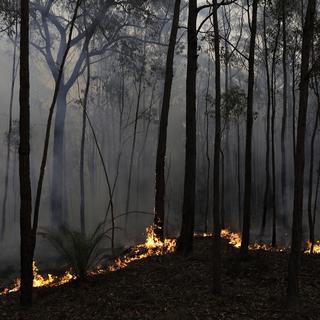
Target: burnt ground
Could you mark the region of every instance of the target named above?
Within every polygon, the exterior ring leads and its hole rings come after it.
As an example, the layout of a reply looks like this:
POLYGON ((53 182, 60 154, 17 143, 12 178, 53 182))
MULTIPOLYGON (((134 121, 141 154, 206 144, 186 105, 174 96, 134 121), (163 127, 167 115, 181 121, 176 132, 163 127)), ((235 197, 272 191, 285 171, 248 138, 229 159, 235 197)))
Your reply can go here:
POLYGON ((194 254, 187 258, 175 255, 169 255, 161 257, 153 257, 130 264, 126 269, 91 278, 84 282, 75 282, 56 288, 41 288, 35 290, 34 305, 30 310, 21 310, 18 306, 18 295, 14 294, 6 297, 0 297, 0 319, 36 320, 41 319, 59 320, 86 319, 156 319, 182 320, 195 319, 292 319, 296 320, 320 319, 320 279, 318 275, 320 268, 320 256, 314 256, 304 255, 302 259, 301 290, 301 297, 300 306, 295 309, 288 309, 285 302, 287 263, 288 255, 284 253, 266 252, 260 251, 252 252, 248 261, 239 263, 238 250, 224 243, 223 248, 223 294, 218 297, 213 296, 211 292, 212 279, 211 274, 210 239, 196 239, 194 254))

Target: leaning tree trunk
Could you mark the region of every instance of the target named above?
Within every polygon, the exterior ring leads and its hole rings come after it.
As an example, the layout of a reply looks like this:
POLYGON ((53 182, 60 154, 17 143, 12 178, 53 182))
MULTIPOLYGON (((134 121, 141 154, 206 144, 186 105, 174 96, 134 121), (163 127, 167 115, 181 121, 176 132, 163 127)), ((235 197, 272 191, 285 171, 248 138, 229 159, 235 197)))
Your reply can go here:
POLYGON ((177 35, 179 24, 179 17, 181 0, 176 0, 175 2, 174 13, 167 55, 165 80, 161 113, 159 131, 156 162, 156 173, 155 196, 155 210, 154 223, 156 236, 162 240, 164 239, 164 234, 165 200, 164 202, 165 194, 165 161, 166 153, 167 133, 168 119, 169 113, 171 92, 173 77, 173 68, 175 48, 177 35))
POLYGON ((197 64, 197 0, 189 0, 188 27, 188 42, 187 65, 186 96, 186 142, 185 165, 184 188, 183 203, 182 222, 181 231, 177 246, 177 251, 185 255, 191 253, 193 248, 194 217, 195 215, 195 191, 196 169, 196 86, 197 64))
POLYGON ((214 224, 213 247, 213 294, 220 294, 222 290, 221 275, 221 231, 220 208, 220 162, 221 140, 221 72, 220 49, 219 27, 218 20, 218 7, 217 0, 213 0, 213 15, 214 37, 215 65, 215 92, 216 96, 215 103, 215 134, 214 155, 214 159, 213 198, 213 220, 214 224))
POLYGON ((67 103, 66 101, 67 97, 67 89, 66 91, 61 83, 57 99, 57 104, 54 127, 53 155, 52 181, 51 192, 51 205, 52 223, 55 225, 61 225, 67 219, 64 215, 63 201, 64 193, 64 150, 64 132, 65 122, 67 103))
POLYGON ((86 117, 89 91, 90 87, 90 75, 91 77, 90 59, 88 49, 87 50, 87 55, 86 59, 87 69, 87 75, 85 92, 83 101, 82 124, 81 144, 80 151, 80 221, 81 231, 84 235, 86 233, 85 212, 85 195, 84 172, 84 165, 85 149, 85 145, 86 123, 87 125, 86 117))
POLYGON ((312 41, 313 39, 316 4, 316 0, 308 0, 308 5, 303 30, 301 72, 300 92, 299 111, 297 135, 297 141, 295 163, 294 201, 293 208, 292 237, 291 249, 288 268, 288 285, 287 292, 288 302, 293 305, 297 304, 299 293, 299 275, 301 255, 302 229, 303 203, 304 181, 305 153, 306 118, 307 118, 308 101, 309 79, 310 78, 309 65, 312 41))
POLYGON ((248 86, 247 109, 246 149, 245 153, 245 179, 244 202, 243 225, 242 237, 241 250, 241 255, 244 259, 248 254, 248 249, 250 237, 251 208, 252 170, 252 141, 253 119, 253 101, 254 79, 255 48, 256 44, 257 18, 258 0, 253 0, 252 18, 251 27, 250 49, 249 56, 249 65, 248 86))
POLYGON ((20 196, 20 227, 21 245, 20 250, 21 276, 20 303, 24 306, 30 306, 32 302, 33 271, 32 266, 33 259, 32 250, 32 235, 31 228, 32 206, 31 184, 30 173, 30 106, 29 102, 30 96, 29 54, 29 0, 22 0, 21 3, 20 53, 20 91, 19 95, 20 107, 20 115, 19 130, 20 134, 19 157, 20 196))

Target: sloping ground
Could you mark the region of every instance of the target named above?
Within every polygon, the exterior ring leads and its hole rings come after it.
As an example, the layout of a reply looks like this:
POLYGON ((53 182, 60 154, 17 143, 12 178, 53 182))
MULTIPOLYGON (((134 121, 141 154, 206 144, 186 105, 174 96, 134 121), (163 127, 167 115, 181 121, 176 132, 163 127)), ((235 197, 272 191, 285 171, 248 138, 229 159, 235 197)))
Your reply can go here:
POLYGON ((261 251, 252 252, 249 261, 244 263, 238 263, 238 250, 225 243, 223 247, 223 293, 221 297, 215 297, 211 293, 210 247, 211 243, 210 239, 195 239, 195 252, 193 256, 186 258, 174 255, 169 255, 161 257, 153 257, 130 264, 126 269, 104 275, 97 276, 83 283, 74 282, 57 288, 43 288, 35 290, 34 307, 30 310, 20 310, 18 306, 18 295, 0 297, 0 320, 11 319, 27 320, 48 319, 52 320, 93 319, 167 319, 171 320, 206 319, 282 319, 306 320, 320 319, 320 279, 318 275, 320 268, 320 256, 304 255, 302 259, 302 273, 301 306, 295 310, 290 310, 286 308, 284 299, 286 287, 287 254, 261 251))

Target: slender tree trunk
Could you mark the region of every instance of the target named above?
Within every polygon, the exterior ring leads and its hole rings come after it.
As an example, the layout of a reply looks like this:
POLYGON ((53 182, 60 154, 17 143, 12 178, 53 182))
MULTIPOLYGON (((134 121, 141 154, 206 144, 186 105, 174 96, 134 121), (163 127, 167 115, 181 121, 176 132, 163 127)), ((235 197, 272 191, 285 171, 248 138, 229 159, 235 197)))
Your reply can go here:
MULTIPOLYGON (((315 197, 313 211, 313 231, 315 227, 316 219, 317 207, 318 199, 320 184, 320 160, 319 162, 317 174, 317 181, 315 193, 315 197)), ((314 243, 312 243, 311 250, 312 253, 314 249, 314 243)))
POLYGON ((143 61, 143 66, 141 66, 141 69, 139 77, 138 95, 137 100, 136 108, 134 125, 133 138, 130 155, 129 172, 128 184, 127 189, 126 208, 125 213, 126 211, 125 222, 125 233, 127 233, 127 228, 129 215, 128 214, 130 206, 131 190, 132 178, 132 174, 136 144, 137 136, 137 132, 139 117, 139 113, 141 102, 142 84, 145 65, 145 58, 143 61))
POLYGON ((266 11, 267 1, 265 1, 264 7, 263 26, 264 31, 263 35, 264 43, 264 54, 267 82, 267 116, 266 123, 267 127, 266 134, 266 158, 265 162, 266 182, 264 196, 264 200, 263 215, 261 228, 260 233, 263 237, 265 230, 269 203, 270 183, 270 126, 271 104, 271 86, 270 81, 269 58, 269 53, 267 40, 266 25, 266 11))
POLYGON ((206 154, 207 166, 206 187, 206 202, 205 213, 204 228, 204 232, 207 233, 208 231, 208 217, 209 211, 210 189, 210 177, 211 165, 209 143, 209 114, 208 110, 209 98, 210 76, 211 72, 210 67, 210 59, 208 59, 208 78, 206 92, 205 114, 206 124, 206 154))
POLYGON ((277 231, 276 233, 277 223, 277 215, 276 192, 276 165, 275 142, 275 129, 276 107, 276 55, 278 46, 280 31, 280 19, 279 19, 277 28, 277 32, 275 40, 275 45, 273 53, 272 62, 271 90, 272 104, 271 128, 271 150, 272 156, 271 154, 272 164, 272 205, 273 209, 272 220, 272 247, 276 247, 277 231))
POLYGON ((309 173, 308 204, 308 211, 309 233, 309 240, 312 244, 311 248, 312 248, 311 252, 312 254, 313 250, 315 239, 315 234, 314 225, 315 227, 313 216, 312 208, 313 188, 313 184, 314 162, 314 151, 316 136, 317 131, 318 127, 320 111, 320 103, 318 95, 317 98, 317 102, 318 100, 317 108, 316 117, 312 134, 311 143, 310 165, 309 173))
POLYGON ((20 254, 21 272, 21 283, 20 302, 22 306, 30 306, 32 303, 32 295, 33 275, 32 262, 33 258, 32 251, 32 234, 31 230, 32 202, 30 171, 30 106, 29 102, 30 96, 29 54, 29 0, 21 0, 21 11, 20 51, 20 92, 19 96, 20 106, 20 115, 19 130, 20 134, 19 157, 20 196, 20 222, 21 250, 20 254))
POLYGON ((221 232, 220 209, 220 162, 221 140, 221 72, 220 49, 220 42, 218 18, 218 7, 217 0, 213 0, 213 9, 214 42, 215 62, 215 92, 216 96, 215 103, 215 133, 214 156, 214 170, 213 187, 214 185, 213 194, 213 220, 214 224, 213 247, 213 294, 220 294, 222 290, 221 275, 221 232))
POLYGON ((65 120, 67 104, 66 100, 67 98, 67 90, 64 89, 63 83, 63 79, 62 79, 57 99, 57 105, 55 117, 54 130, 53 153, 52 183, 51 190, 51 207, 52 221, 54 225, 62 225, 66 217, 64 215, 63 200, 64 194, 63 190, 64 182, 64 134, 65 120))
POLYGON ((288 285, 287 292, 288 302, 293 305, 297 304, 299 293, 299 275, 301 255, 302 229, 303 202, 304 180, 305 154, 305 145, 306 123, 308 104, 308 94, 310 73, 309 72, 309 67, 311 48, 313 37, 316 6, 316 0, 308 0, 308 3, 305 22, 303 29, 302 51, 300 92, 299 111, 297 136, 297 140, 295 164, 294 200, 293 211, 292 234, 291 252, 290 253, 288 269, 288 285))
POLYGON ((242 226, 242 221, 241 194, 241 148, 240 129, 240 119, 238 119, 237 124, 237 168, 237 174, 238 194, 238 203, 239 223, 239 230, 241 230, 242 226))
POLYGON ((47 161, 48 154, 49 148, 50 137, 52 122, 53 115, 56 103, 58 98, 60 85, 63 75, 64 68, 65 64, 70 48, 75 21, 77 17, 78 11, 80 5, 82 0, 77 0, 74 11, 73 17, 70 23, 70 30, 66 49, 62 58, 52 100, 50 107, 49 112, 46 128, 44 144, 39 176, 35 201, 34 213, 33 217, 32 238, 32 257, 35 249, 38 223, 42 191, 43 183, 47 161))
POLYGON ((6 162, 5 173, 6 171, 5 177, 4 190, 2 206, 2 219, 1 232, 0 236, 2 240, 4 237, 6 227, 7 207, 8 190, 9 180, 10 159, 11 151, 11 146, 12 124, 12 118, 13 104, 14 94, 16 75, 16 58, 17 54, 18 32, 18 22, 16 18, 15 28, 14 47, 12 67, 11 80, 10 102, 9 105, 9 121, 8 125, 7 144, 7 151, 6 162))
POLYGON ((255 56, 256 36, 257 28, 257 18, 258 0, 253 0, 252 5, 251 37, 250 40, 249 65, 248 86, 247 109, 247 119, 246 142, 245 169, 245 180, 244 203, 243 226, 241 249, 241 255, 244 259, 248 254, 248 249, 250 238, 251 207, 252 183, 252 142, 253 120, 253 108, 254 80, 255 74, 254 70, 255 56))
POLYGON ((86 233, 85 214, 85 196, 84 173, 84 167, 85 145, 86 123, 86 115, 88 103, 88 98, 90 86, 90 80, 91 72, 90 63, 90 59, 88 49, 87 52, 87 56, 86 60, 87 68, 87 74, 86 85, 83 103, 82 124, 81 144, 80 155, 80 221, 81 231, 84 235, 86 233))
POLYGON ((288 87, 287 64, 287 29, 286 25, 287 13, 287 0, 282 0, 282 34, 283 48, 282 55, 283 77, 283 109, 282 118, 281 141, 281 157, 282 155, 281 164, 281 177, 282 197, 283 219, 284 226, 287 224, 287 200, 286 193, 287 189, 286 180, 286 165, 287 167, 286 158, 286 144, 287 110, 287 97, 288 87))
POLYGON ((196 169, 196 87, 197 65, 197 0, 189 0, 188 27, 188 42, 187 65, 186 96, 186 142, 185 167, 183 205, 182 222, 181 231, 177 246, 177 251, 185 255, 191 253, 193 248, 194 217, 195 215, 195 191, 196 169))
POLYGON ((293 154, 293 158, 295 162, 296 150, 296 127, 295 123, 296 105, 296 91, 295 93, 296 88, 295 84, 296 74, 296 55, 297 39, 297 35, 295 38, 295 45, 292 56, 292 128, 293 154))
POLYGON ((156 162, 156 174, 155 197, 155 214, 154 219, 155 233, 163 241, 164 233, 165 203, 164 199, 165 197, 165 160, 166 154, 167 132, 168 120, 170 105, 170 101, 173 76, 173 68, 175 48, 178 29, 181 0, 175 0, 174 14, 172 24, 166 63, 166 71, 162 105, 160 120, 156 162))

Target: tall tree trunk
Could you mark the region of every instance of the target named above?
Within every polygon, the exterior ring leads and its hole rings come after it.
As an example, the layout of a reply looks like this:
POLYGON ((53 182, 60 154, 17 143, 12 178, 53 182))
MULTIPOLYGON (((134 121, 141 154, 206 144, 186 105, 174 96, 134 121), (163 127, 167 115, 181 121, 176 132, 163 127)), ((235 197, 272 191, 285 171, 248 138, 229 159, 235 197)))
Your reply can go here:
POLYGON ((10 100, 9 107, 9 121, 8 125, 7 144, 7 151, 5 171, 5 177, 4 190, 2 206, 2 221, 0 237, 2 240, 4 237, 6 227, 7 207, 8 190, 9 182, 9 174, 10 164, 11 146, 12 124, 13 103, 16 75, 16 58, 17 54, 18 32, 18 21, 16 18, 15 27, 14 48, 12 65, 11 82, 10 100))
POLYGON ((240 119, 238 119, 237 122, 237 175, 238 195, 238 204, 239 224, 239 230, 241 230, 242 225, 242 221, 241 198, 241 146, 240 127, 240 119))
MULTIPOLYGON (((311 252, 312 254, 315 240, 315 232, 314 228, 315 226, 315 222, 313 218, 312 204, 313 192, 313 185, 314 163, 314 151, 316 136, 317 131, 318 127, 320 112, 320 103, 319 96, 317 96, 317 108, 316 117, 312 134, 311 143, 310 165, 309 172, 309 176, 308 197, 308 212, 309 234, 309 240, 311 243, 311 252)), ((314 85, 317 86, 317 84, 314 85)))
POLYGON ((248 254, 248 249, 250 237, 251 208, 252 180, 252 142, 253 120, 253 108, 254 80, 255 74, 254 70, 255 56, 256 36, 257 28, 257 18, 258 0, 253 0, 252 5, 251 37, 250 40, 249 63, 248 87, 247 106, 247 118, 246 141, 245 169, 245 179, 244 202, 243 227, 242 236, 241 251, 241 255, 244 259, 248 254))
POLYGON ((295 162, 296 150, 296 127, 295 123, 296 107, 296 94, 295 90, 296 88, 295 84, 296 72, 296 56, 297 40, 297 36, 295 36, 295 46, 292 55, 292 132, 293 152, 293 158, 295 162))
POLYGON ((277 225, 276 221, 277 217, 276 191, 276 166, 275 143, 275 135, 276 101, 276 55, 278 46, 280 31, 280 19, 278 20, 277 31, 274 47, 272 61, 272 65, 271 88, 272 105, 271 128, 271 143, 272 175, 272 206, 273 210, 272 219, 272 247, 276 247, 276 241, 277 235, 276 229, 277 225))
POLYGON ((84 235, 86 233, 85 214, 85 195, 84 172, 84 167, 85 145, 86 123, 86 117, 88 102, 88 98, 90 86, 91 69, 90 66, 90 59, 88 49, 87 51, 87 56, 86 60, 87 68, 87 75, 85 92, 83 101, 82 124, 81 144, 80 153, 80 221, 81 231, 84 235))
POLYGON ((64 182, 64 134, 65 120, 67 104, 66 100, 67 98, 67 90, 65 90, 63 85, 61 82, 57 100, 57 105, 55 117, 54 130, 53 153, 52 183, 51 190, 51 207, 52 221, 54 225, 61 225, 66 220, 64 215, 63 200, 64 194, 63 190, 64 182))
POLYGON ((287 223, 287 199, 286 194, 287 190, 286 179, 286 165, 287 167, 286 158, 286 138, 287 116, 287 93, 288 89, 287 70, 287 32, 286 28, 287 10, 286 11, 287 5, 287 0, 282 0, 282 34, 283 48, 282 55, 283 77, 283 107, 282 118, 281 141, 281 157, 282 155, 281 164, 281 178, 282 198, 283 218, 283 222, 285 226, 287 223))
POLYGON ((128 213, 130 208, 131 190, 132 178, 132 174, 134 159, 136 144, 137 137, 137 133, 139 117, 139 113, 141 102, 142 87, 143 79, 145 64, 145 57, 143 61, 143 66, 141 66, 141 68, 139 78, 138 93, 136 106, 135 119, 134 121, 133 140, 130 154, 129 173, 127 191, 125 215, 125 233, 127 233, 127 230, 129 214, 128 213))
POLYGON ((217 0, 213 0, 213 9, 214 42, 215 62, 215 92, 216 96, 215 103, 215 134, 214 155, 214 159, 213 198, 213 220, 214 224, 213 247, 213 294, 220 294, 222 289, 221 276, 221 231, 220 208, 220 162, 221 140, 221 72, 220 49, 220 40, 218 18, 218 7, 217 0))
POLYGON ((195 215, 195 191, 196 169, 196 86, 197 64, 197 0, 189 0, 188 27, 188 42, 187 65, 186 96, 186 142, 185 165, 184 187, 183 204, 182 223, 180 236, 178 242, 177 251, 185 255, 191 253, 193 248, 194 217, 195 215))
POLYGON ((211 177, 210 179, 211 164, 209 144, 209 114, 208 110, 209 98, 210 77, 211 73, 210 66, 210 58, 208 58, 208 75, 206 93, 205 108, 206 130, 206 154, 207 166, 206 187, 206 204, 205 211, 204 228, 204 232, 207 233, 208 231, 208 217, 209 212, 210 190, 210 183, 211 177))
POLYGON ((32 206, 31 181, 30 176, 30 106, 29 102, 30 96, 29 61, 29 0, 22 0, 21 5, 20 52, 20 92, 19 96, 20 106, 20 115, 19 130, 20 134, 19 157, 20 196, 20 222, 21 250, 20 254, 21 272, 21 287, 20 302, 22 306, 30 306, 32 303, 32 295, 33 275, 32 262, 33 258, 32 251, 32 233, 31 228, 32 206))
POLYGON ((305 152, 306 116, 307 118, 309 80, 310 76, 309 69, 309 65, 312 41, 313 39, 316 4, 316 0, 308 0, 307 12, 303 29, 302 52, 300 93, 299 110, 296 151, 295 166, 294 198, 293 211, 292 234, 291 252, 290 253, 288 269, 288 285, 287 292, 288 302, 293 305, 297 303, 299 292, 299 275, 301 255, 302 229, 303 202, 304 182, 305 152))
POLYGON ((72 19, 70 23, 70 30, 67 44, 66 49, 62 58, 54 90, 52 101, 50 106, 45 135, 43 151, 37 188, 35 200, 34 213, 33 217, 32 238, 32 257, 35 249, 38 224, 38 222, 42 191, 43 183, 47 161, 52 123, 52 120, 55 107, 58 98, 60 85, 63 75, 64 68, 66 61, 70 48, 75 21, 77 17, 78 11, 80 5, 82 0, 77 0, 75 7, 74 12, 72 19))
POLYGON ((175 48, 179 22, 180 8, 181 0, 176 0, 175 3, 174 12, 167 55, 166 66, 166 71, 162 105, 160 120, 156 162, 156 173, 155 196, 155 207, 154 226, 157 237, 163 240, 164 234, 165 200, 164 202, 165 194, 165 162, 166 152, 167 134, 168 118, 170 106, 170 101, 173 76, 173 68, 175 48))
POLYGON ((264 6, 263 25, 264 53, 265 65, 267 81, 267 116, 266 123, 267 127, 266 134, 266 158, 265 162, 266 182, 264 196, 264 200, 263 215, 261 228, 260 233, 263 237, 265 230, 266 222, 268 210, 269 203, 270 183, 270 126, 271 104, 271 87, 270 80, 269 59, 269 55, 267 38, 266 17, 266 10, 267 2, 266 0, 264 6))

